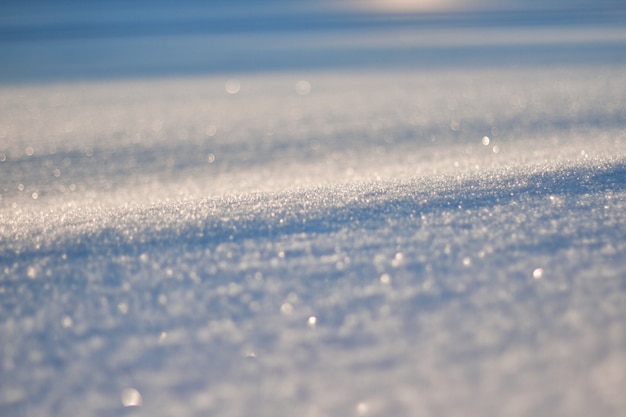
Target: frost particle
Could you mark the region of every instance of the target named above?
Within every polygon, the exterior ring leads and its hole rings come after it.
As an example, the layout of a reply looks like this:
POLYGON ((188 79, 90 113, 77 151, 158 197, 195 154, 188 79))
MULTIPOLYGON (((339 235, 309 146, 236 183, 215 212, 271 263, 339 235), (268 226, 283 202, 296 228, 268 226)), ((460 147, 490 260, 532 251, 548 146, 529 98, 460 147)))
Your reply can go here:
POLYGON ((289 303, 283 303, 280 308, 281 314, 286 315, 290 315, 293 311, 293 306, 289 303))
POLYGON ((126 407, 133 407, 142 405, 142 397, 139 391, 133 388, 127 388, 122 391, 121 398, 122 404, 126 407))
POLYGON ((128 312, 128 304, 124 302, 122 302, 117 305, 117 307, 118 311, 122 314, 127 314, 128 312))
POLYGON ((73 326, 73 319, 69 316, 65 316, 62 321, 62 324, 64 328, 69 328, 73 326))
POLYGON ((27 274, 28 278, 33 279, 35 279, 37 275, 37 271, 35 267, 31 266, 27 268, 27 274))

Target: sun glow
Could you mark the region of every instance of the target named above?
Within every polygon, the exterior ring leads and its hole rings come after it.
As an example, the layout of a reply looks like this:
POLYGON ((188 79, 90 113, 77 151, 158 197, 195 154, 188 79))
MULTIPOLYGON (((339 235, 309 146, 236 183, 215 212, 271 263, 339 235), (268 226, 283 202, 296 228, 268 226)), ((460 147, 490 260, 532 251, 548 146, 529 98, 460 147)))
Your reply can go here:
POLYGON ((381 12, 429 12, 448 11, 461 8, 466 2, 463 0, 353 0, 349 2, 350 6, 359 9, 369 10, 381 12))

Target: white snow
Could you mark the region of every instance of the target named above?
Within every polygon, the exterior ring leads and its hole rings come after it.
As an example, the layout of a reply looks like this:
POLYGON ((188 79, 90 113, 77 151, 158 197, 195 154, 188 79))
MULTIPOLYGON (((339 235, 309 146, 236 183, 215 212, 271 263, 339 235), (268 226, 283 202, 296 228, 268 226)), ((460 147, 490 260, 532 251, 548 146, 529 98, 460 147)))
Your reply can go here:
POLYGON ((197 76, 0 85, 0 416, 207 416, 621 416, 626 408, 626 67, 621 62, 591 62, 586 65, 477 66, 352 70, 336 68, 260 73, 248 72, 197 76))

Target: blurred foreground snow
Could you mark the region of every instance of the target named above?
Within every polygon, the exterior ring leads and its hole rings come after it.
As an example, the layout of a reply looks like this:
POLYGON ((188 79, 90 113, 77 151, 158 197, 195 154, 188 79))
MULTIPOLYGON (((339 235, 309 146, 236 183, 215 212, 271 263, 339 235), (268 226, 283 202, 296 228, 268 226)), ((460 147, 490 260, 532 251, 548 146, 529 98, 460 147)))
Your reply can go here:
MULTIPOLYGON (((82 78, 116 39, 92 44, 60 40, 56 51, 95 51, 74 74, 61 59, 54 68, 35 68, 18 83, 0 85, 0 416, 207 416, 621 416, 626 408, 626 75, 623 29, 543 31, 551 40, 513 29, 469 30, 469 35, 423 39, 418 32, 402 32, 407 47, 385 52, 398 32, 318 37, 288 37, 283 52, 269 51, 280 71, 207 71, 210 75, 145 79, 121 78, 50 83, 37 77, 82 78), (323 65, 293 69, 280 57, 299 46, 299 57, 321 58, 323 65), (368 70, 336 65, 345 50, 368 70), (335 42, 338 52, 329 55, 325 45, 335 42), (368 65, 390 57, 388 65, 368 65)), ((0 49, 23 52, 1 75, 6 81, 22 75, 26 63, 48 58, 24 53, 46 47, 45 42, 1 43, 0 49)), ((148 55, 116 63, 125 75, 148 55)), ((261 45, 228 38, 245 51, 261 45)), ((181 35, 172 45, 183 45, 190 39, 181 35)))

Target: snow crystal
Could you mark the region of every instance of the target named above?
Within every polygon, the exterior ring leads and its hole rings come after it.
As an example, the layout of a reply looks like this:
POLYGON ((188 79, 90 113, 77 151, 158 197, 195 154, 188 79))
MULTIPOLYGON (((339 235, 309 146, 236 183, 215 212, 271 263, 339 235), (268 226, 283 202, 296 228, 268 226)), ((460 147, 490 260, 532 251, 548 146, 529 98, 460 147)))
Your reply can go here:
POLYGON ((142 405, 142 399, 141 395, 137 389, 131 388, 127 388, 122 391, 121 398, 122 402, 125 407, 133 407, 142 405))

